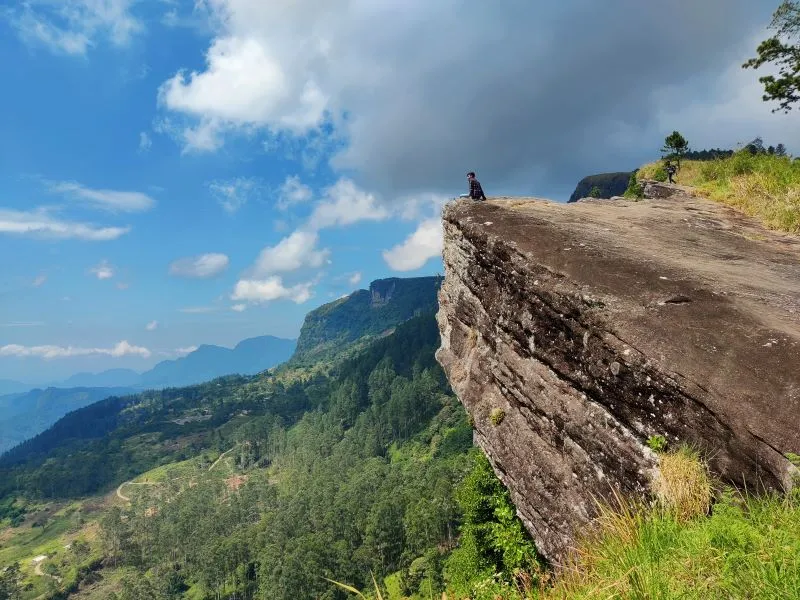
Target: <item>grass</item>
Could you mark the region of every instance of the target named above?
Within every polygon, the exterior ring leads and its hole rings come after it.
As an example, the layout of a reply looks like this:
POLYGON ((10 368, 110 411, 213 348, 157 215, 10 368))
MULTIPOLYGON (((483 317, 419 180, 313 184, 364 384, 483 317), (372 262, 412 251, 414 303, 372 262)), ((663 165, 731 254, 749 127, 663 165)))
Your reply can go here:
MULTIPOLYGON (((676 177, 676 183, 695 187, 701 195, 733 207, 759 220, 770 229, 800 234, 800 160, 772 155, 753 155, 746 151, 738 151, 732 157, 708 161, 682 161, 681 168, 676 177)), ((641 167, 638 178, 654 178, 663 163, 655 162, 641 167)))

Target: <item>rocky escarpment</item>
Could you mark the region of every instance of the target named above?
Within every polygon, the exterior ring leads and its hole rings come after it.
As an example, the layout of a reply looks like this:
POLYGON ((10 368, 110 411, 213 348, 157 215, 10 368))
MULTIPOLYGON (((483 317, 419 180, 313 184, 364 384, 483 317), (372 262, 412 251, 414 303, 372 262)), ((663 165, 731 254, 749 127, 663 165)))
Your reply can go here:
POLYGON ((592 175, 585 177, 578 183, 568 202, 575 202, 582 198, 590 196, 593 189, 596 187, 599 192, 598 197, 604 199, 622 195, 627 188, 632 172, 616 172, 592 175))
POLYGON ((749 488, 790 488, 794 470, 784 454, 800 452, 800 240, 770 232, 725 207, 680 193, 667 199, 630 202, 625 200, 564 204, 528 199, 483 202, 455 201, 444 209, 444 245, 445 281, 439 293, 441 344, 437 357, 474 422, 475 438, 510 491, 520 516, 543 554, 557 563, 574 542, 578 531, 596 514, 595 499, 610 500, 614 493, 646 498, 653 478, 658 476, 658 458, 647 446, 648 436, 663 435, 673 444, 687 442, 701 450, 718 476, 749 488))

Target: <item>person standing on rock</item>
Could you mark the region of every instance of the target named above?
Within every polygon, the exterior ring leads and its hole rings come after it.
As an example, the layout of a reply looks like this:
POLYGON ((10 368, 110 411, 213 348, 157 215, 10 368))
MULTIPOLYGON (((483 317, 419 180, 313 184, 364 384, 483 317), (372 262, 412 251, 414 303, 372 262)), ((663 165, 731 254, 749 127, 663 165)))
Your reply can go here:
POLYGON ((476 178, 475 172, 470 172, 466 175, 469 182, 469 192, 468 197, 474 200, 485 200, 487 199, 482 189, 480 182, 476 178))
POLYGON ((667 161, 665 167, 668 176, 668 180, 670 184, 675 184, 674 177, 677 170, 676 166, 669 161, 667 161))

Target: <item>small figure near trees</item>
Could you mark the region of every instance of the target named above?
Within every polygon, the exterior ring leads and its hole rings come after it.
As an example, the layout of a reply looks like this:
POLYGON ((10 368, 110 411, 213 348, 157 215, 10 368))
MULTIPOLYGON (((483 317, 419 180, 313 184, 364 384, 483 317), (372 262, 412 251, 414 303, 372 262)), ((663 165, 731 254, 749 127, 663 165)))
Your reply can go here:
POLYGON ((677 170, 676 166, 668 159, 665 164, 665 170, 668 177, 668 181, 671 185, 675 183, 674 179, 675 173, 676 175, 677 170))

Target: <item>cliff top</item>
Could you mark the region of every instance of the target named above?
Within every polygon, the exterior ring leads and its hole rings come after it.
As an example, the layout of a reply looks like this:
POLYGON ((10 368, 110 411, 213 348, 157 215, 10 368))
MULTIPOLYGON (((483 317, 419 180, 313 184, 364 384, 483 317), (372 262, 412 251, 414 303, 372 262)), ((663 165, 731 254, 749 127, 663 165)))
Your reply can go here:
POLYGON ((682 384, 709 391, 713 411, 747 424, 753 434, 779 450, 796 452, 800 444, 800 428, 794 427, 787 440, 787 423, 797 423, 800 406, 800 237, 773 232, 731 208, 684 193, 668 199, 633 202, 618 200, 563 204, 531 198, 505 198, 484 202, 456 201, 447 206, 443 218, 468 234, 507 244, 569 285, 578 287, 616 336, 678 378, 682 384))

